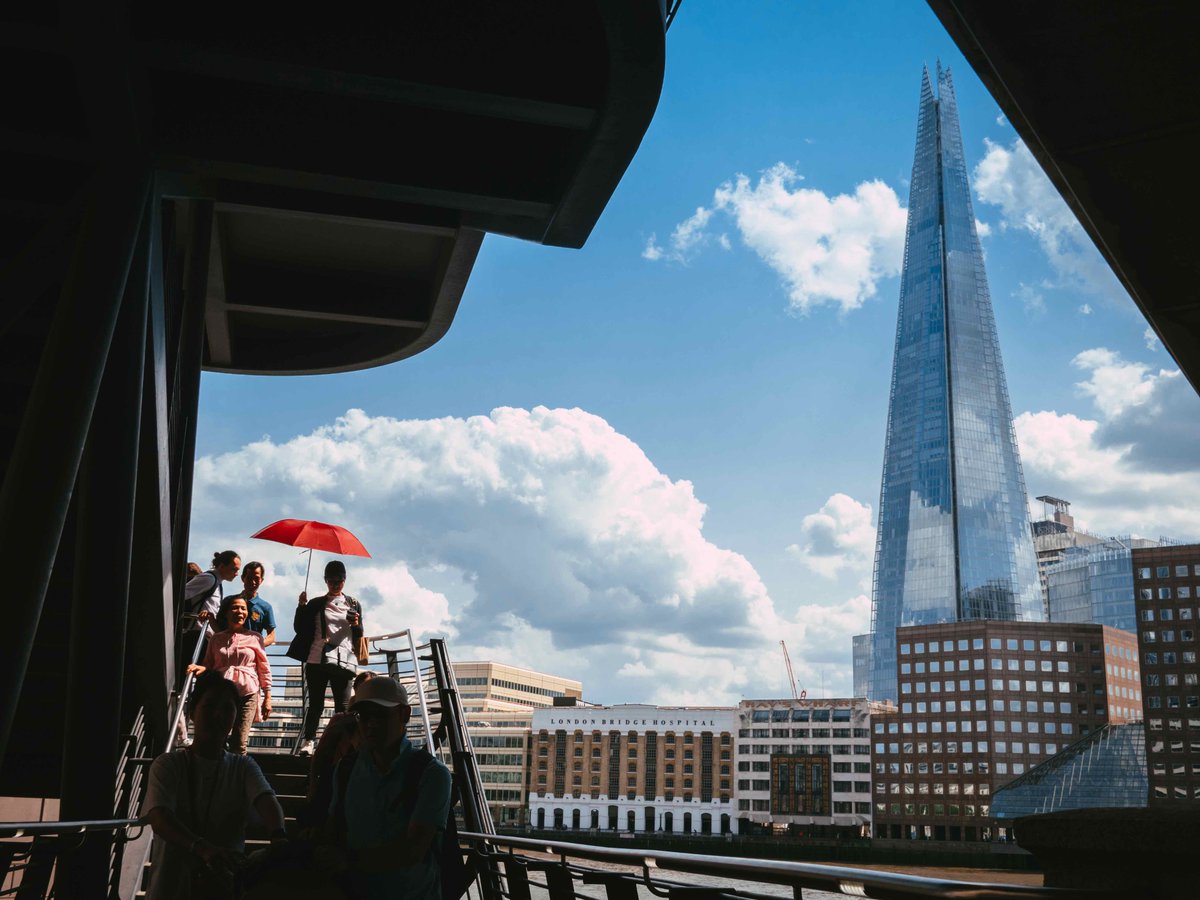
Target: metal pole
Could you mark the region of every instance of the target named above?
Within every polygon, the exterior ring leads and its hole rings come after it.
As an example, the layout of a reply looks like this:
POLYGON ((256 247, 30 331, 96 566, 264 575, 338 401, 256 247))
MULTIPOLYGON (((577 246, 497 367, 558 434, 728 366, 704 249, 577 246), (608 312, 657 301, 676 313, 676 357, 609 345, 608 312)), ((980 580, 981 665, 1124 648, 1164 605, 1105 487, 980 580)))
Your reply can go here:
POLYGON ((6 614, 7 649, 0 658, 0 763, 6 753, 62 532, 117 320, 150 185, 150 171, 141 163, 114 166, 101 173, 81 225, 75 249, 0 492, 0 544, 13 559, 21 559, 28 588, 6 614))
POLYGON ((426 748, 430 753, 434 753, 434 746, 420 664, 411 630, 407 630, 406 634, 414 667, 415 682, 426 739, 426 748))
MULTIPOLYGON (((146 343, 148 238, 150 215, 146 215, 95 410, 95 419, 103 425, 90 431, 76 492, 76 569, 67 668, 67 690, 60 817, 66 820, 102 819, 115 815, 114 781, 121 735, 127 617, 146 343), (105 572, 102 589, 87 573, 105 572)), ((112 834, 100 833, 90 836, 57 878, 56 897, 68 898, 94 896, 95 885, 107 880, 112 834)))

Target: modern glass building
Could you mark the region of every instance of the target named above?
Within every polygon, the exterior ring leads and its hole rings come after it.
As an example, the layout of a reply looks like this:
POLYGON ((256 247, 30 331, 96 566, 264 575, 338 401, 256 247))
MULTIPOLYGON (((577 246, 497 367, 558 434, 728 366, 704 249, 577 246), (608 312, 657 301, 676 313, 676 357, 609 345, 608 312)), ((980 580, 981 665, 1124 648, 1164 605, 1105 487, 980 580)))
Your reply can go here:
POLYGON ((1127 537, 1116 537, 1092 545, 1069 548, 1062 552, 1059 561, 1045 569, 1046 585, 1050 620, 1057 622, 1092 622, 1137 633, 1132 556, 1133 548, 1159 547, 1159 541, 1127 537))
POLYGON ((873 594, 871 699, 895 699, 895 628, 976 619, 1042 621, 1044 612, 1023 479, 991 304, 975 222, 951 76, 939 68, 937 97, 927 69, 923 76, 910 197, 882 483, 873 594))
POLYGON ((1107 725, 1086 736, 1063 751, 995 792, 991 812, 996 819, 1004 820, 1065 810, 1091 808, 1145 808, 1148 798, 1148 780, 1144 729, 1140 722, 1107 725))

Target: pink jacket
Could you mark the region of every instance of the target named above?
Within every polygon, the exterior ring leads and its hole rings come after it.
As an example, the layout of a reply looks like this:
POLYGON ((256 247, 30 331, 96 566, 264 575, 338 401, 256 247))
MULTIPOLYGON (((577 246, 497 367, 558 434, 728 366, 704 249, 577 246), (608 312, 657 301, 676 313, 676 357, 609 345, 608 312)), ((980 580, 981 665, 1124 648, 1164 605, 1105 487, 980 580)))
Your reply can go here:
MULTIPOLYGON (((268 659, 264 649, 261 636, 248 630, 236 631, 230 629, 211 634, 203 662, 204 668, 218 671, 235 684, 241 696, 258 695, 260 691, 269 691, 272 683, 268 659)), ((261 711, 257 710, 255 721, 261 721, 261 711)))

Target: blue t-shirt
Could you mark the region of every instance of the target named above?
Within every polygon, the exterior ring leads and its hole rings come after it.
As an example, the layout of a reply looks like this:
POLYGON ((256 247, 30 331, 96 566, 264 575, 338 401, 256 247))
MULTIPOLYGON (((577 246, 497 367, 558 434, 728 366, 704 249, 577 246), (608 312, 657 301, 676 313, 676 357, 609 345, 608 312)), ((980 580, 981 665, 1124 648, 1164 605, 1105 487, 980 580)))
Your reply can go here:
POLYGON ((258 594, 254 599, 249 602, 249 618, 246 626, 251 630, 264 635, 276 630, 276 624, 272 606, 258 594))
MULTIPOLYGON (((415 802, 400 803, 408 766, 416 749, 409 740, 403 739, 400 751, 386 772, 379 772, 366 747, 359 751, 349 778, 345 808, 347 846, 359 850, 379 846, 405 834, 410 821, 427 824, 443 831, 448 820, 452 775, 442 763, 435 759, 426 766, 420 778, 415 802)), ((364 897, 403 900, 440 900, 440 881, 435 852, 430 852, 425 859, 415 864, 381 873, 354 873, 354 880, 362 889, 364 897)), ((330 810, 336 809, 338 804, 338 781, 336 775, 330 810)), ((441 834, 434 837, 435 843, 441 839, 441 834)))

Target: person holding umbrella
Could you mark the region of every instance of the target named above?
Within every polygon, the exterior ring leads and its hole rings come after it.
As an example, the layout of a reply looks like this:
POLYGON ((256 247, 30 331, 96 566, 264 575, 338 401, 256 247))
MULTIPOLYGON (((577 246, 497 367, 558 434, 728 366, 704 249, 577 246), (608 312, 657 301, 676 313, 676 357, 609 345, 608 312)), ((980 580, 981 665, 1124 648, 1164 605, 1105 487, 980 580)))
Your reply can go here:
POLYGON ((300 593, 294 620, 295 637, 286 654, 304 664, 304 676, 307 695, 302 742, 297 752, 302 756, 311 757, 327 686, 332 690, 336 712, 345 712, 349 702, 352 682, 358 668, 358 644, 364 633, 361 604, 343 591, 346 581, 346 567, 339 559, 326 564, 324 575, 327 591, 323 596, 309 600, 305 591, 300 593))

